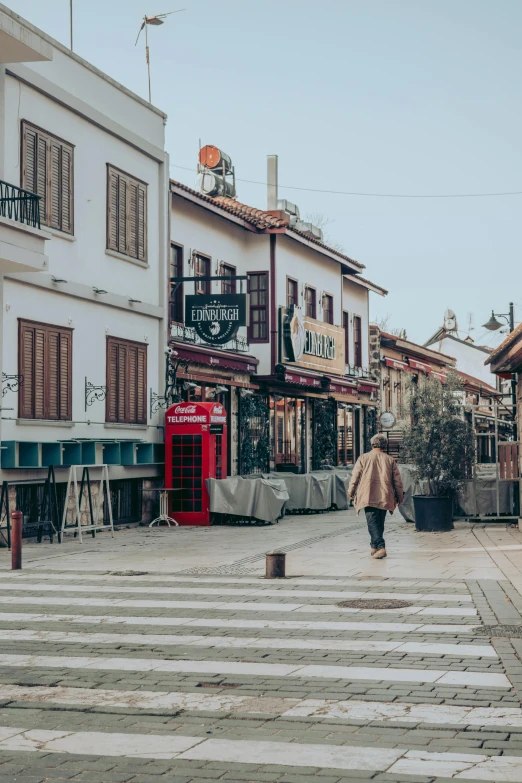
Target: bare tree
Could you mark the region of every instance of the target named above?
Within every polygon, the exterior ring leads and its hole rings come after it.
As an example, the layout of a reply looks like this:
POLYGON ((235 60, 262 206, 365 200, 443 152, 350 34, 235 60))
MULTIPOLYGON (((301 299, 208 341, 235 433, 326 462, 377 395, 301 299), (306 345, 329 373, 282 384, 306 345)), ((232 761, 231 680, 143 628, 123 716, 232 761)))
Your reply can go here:
POLYGON ((311 223, 319 228, 323 229, 323 241, 334 250, 341 253, 346 253, 345 249, 342 245, 332 238, 329 232, 325 230, 327 226, 335 222, 322 213, 318 212, 309 212, 305 214, 304 220, 311 223))
POLYGON ((380 331, 387 332, 402 339, 407 339, 407 332, 405 328, 396 328, 398 327, 390 328, 389 326, 391 318, 391 313, 386 313, 385 315, 373 320, 372 323, 378 327, 380 331))

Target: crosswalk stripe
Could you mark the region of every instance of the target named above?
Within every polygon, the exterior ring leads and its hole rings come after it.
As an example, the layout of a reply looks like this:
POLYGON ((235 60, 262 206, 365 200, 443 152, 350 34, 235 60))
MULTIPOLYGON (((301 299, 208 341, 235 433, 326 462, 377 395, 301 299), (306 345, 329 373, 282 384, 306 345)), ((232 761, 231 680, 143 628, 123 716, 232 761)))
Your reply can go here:
MULTIPOLYGON (((157 594, 159 590, 165 595, 214 595, 218 592, 222 596, 233 596, 273 598, 289 597, 306 598, 330 598, 349 599, 372 598, 418 601, 471 602, 471 595, 416 593, 397 593, 381 592, 376 596, 365 591, 326 591, 291 589, 285 589, 281 588, 273 590, 261 586, 255 589, 185 587, 127 586, 114 587, 106 585, 83 585, 76 584, 67 586, 66 592, 112 593, 139 594, 157 594)), ((38 593, 64 591, 63 585, 44 582, 28 583, 17 582, 2 584, 2 589, 20 592, 29 591, 38 593)))
MULTIPOLYGON (((57 605, 66 606, 70 605, 90 607, 101 606, 111 606, 141 608, 170 609, 194 609, 207 610, 261 612, 276 612, 360 614, 364 611, 374 614, 376 610, 369 610, 342 608, 335 605, 280 603, 204 601, 181 601, 142 599, 102 598, 69 596, 36 596, 32 597, 8 595, 1 595, 0 604, 19 605, 57 605)), ((472 608, 451 609, 435 607, 422 607, 416 614, 428 615, 465 616, 477 616, 476 610, 472 608)), ((381 613, 400 613, 400 610, 377 610, 381 613)))
MULTIPOLYGON (((75 614, 49 614, 0 612, 0 622, 60 622, 90 624, 113 624, 155 626, 181 626, 219 628, 291 630, 357 631, 368 632, 404 633, 417 632, 423 634, 430 633, 470 634, 478 627, 474 625, 429 625, 408 623, 351 621, 264 620, 208 618, 182 617, 89 615, 75 614)), ((26 603, 32 603, 32 599, 27 599, 26 603)), ((67 600, 58 603, 68 604, 67 600)))
POLYGON ((84 633, 51 631, 7 630, 3 629, 0 637, 2 642, 19 641, 59 642, 85 644, 176 645, 180 646, 236 648, 289 649, 345 651, 370 651, 389 652, 393 651, 406 654, 444 655, 464 657, 498 657, 494 649, 491 645, 475 645, 389 642, 366 640, 260 638, 256 637, 188 636, 109 633, 84 633))
POLYGON ((56 686, 25 686, 0 684, 0 698, 4 700, 36 702, 40 704, 53 703, 74 706, 131 708, 138 710, 161 710, 214 711, 229 714, 261 713, 275 715, 279 717, 305 717, 318 719, 394 722, 418 724, 447 724, 498 727, 522 727, 522 708, 492 708, 428 704, 380 702, 350 700, 312 699, 238 695, 222 692, 218 694, 154 691, 132 691, 56 686))
POLYGON ((13 667, 30 667, 101 670, 113 670, 151 672, 203 673, 285 677, 316 678, 383 681, 422 682, 492 688, 510 688, 511 684, 507 677, 500 673, 423 669, 336 666, 332 665, 304 665, 269 663, 258 663, 227 661, 208 661, 170 660, 93 656, 78 657, 30 655, 0 654, 0 666, 13 667))
POLYGON ((489 756, 481 754, 444 753, 372 746, 349 746, 251 740, 234 740, 158 734, 132 734, 82 731, 76 732, 0 727, 0 750, 121 757, 220 762, 318 768, 384 772, 391 774, 440 776, 522 783, 522 765, 518 756, 489 756))
MULTIPOLYGON (((187 575, 172 575, 168 574, 143 572, 137 576, 119 576, 113 573, 52 572, 46 572, 34 571, 32 575, 39 580, 43 579, 61 581, 99 581, 114 582, 118 584, 135 584, 142 581, 146 582, 177 583, 227 584, 255 584, 262 588, 266 585, 271 587, 275 584, 273 580, 264 580, 263 576, 247 577, 187 575)), ((295 585, 328 586, 344 585, 362 587, 391 587, 390 579, 373 578, 369 579, 349 579, 335 578, 329 579, 298 577, 289 576, 283 583, 287 586, 295 585)), ((414 580, 393 580, 393 587, 398 588, 419 587, 457 590, 465 590, 466 586, 461 582, 416 579, 414 580)), ((0 581, 15 579, 22 581, 27 577, 28 571, 22 572, 0 571, 0 581)))

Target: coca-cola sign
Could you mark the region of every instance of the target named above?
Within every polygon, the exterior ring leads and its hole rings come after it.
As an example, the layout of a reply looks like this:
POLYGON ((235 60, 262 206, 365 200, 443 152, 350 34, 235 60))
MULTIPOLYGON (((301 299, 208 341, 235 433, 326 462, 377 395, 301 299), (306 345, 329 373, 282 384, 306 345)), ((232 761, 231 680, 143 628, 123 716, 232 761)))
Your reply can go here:
POLYGON ((190 404, 187 404, 183 405, 176 405, 174 412, 176 414, 184 413, 185 414, 192 414, 196 413, 196 405, 190 404))

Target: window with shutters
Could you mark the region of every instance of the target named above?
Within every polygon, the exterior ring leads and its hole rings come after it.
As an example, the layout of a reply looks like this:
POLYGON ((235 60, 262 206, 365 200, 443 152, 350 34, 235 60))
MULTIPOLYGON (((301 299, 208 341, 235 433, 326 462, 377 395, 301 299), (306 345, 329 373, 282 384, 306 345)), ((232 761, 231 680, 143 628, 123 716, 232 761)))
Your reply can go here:
POLYGON ((68 234, 73 234, 73 168, 74 146, 25 121, 22 121, 21 130, 22 141, 21 148, 21 187, 33 192, 40 197, 40 216, 41 224, 68 234))
POLYGON ((107 163, 107 248, 143 262, 147 262, 147 185, 128 174, 107 163))
POLYGON ((118 423, 147 424, 147 345, 113 337, 107 337, 107 371, 106 384, 108 389, 106 400, 106 421, 118 423))
MULTIPOLYGON (((194 278, 206 277, 211 277, 211 258, 200 254, 195 254, 193 257, 194 278)), ((201 281, 197 280, 195 284, 195 294, 211 294, 211 281, 207 280, 201 281)))
POLYGON ((354 363, 356 367, 362 367, 362 324, 361 317, 354 315, 353 320, 354 346, 354 363))
POLYGON ((72 420, 72 329, 28 321, 19 320, 19 372, 23 377, 19 392, 19 417, 29 419, 72 420))

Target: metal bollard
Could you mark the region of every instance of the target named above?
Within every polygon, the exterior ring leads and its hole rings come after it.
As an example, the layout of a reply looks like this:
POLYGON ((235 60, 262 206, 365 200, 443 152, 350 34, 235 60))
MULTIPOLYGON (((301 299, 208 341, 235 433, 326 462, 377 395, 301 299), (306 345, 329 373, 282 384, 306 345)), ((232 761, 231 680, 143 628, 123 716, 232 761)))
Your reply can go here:
POLYGON ((11 513, 11 548, 12 570, 20 570, 22 567, 22 523, 23 517, 21 511, 15 511, 11 513))
POLYGON ((266 561, 266 567, 265 578, 269 579, 280 578, 285 578, 285 565, 286 553, 276 550, 265 555, 266 561))

